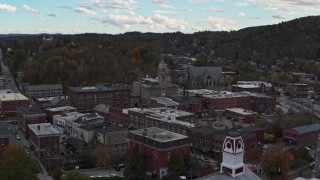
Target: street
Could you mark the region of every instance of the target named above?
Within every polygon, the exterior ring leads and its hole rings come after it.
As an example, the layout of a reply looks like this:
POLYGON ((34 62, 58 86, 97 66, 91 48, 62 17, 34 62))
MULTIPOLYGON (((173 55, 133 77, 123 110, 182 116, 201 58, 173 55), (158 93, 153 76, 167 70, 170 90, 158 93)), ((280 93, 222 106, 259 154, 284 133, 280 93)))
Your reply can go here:
POLYGON ((3 58, 3 54, 1 48, 0 51, 0 60, 2 68, 2 77, 4 78, 5 82, 5 86, 7 89, 11 89, 14 93, 19 93, 19 91, 11 74, 8 68, 4 64, 2 58, 3 58))

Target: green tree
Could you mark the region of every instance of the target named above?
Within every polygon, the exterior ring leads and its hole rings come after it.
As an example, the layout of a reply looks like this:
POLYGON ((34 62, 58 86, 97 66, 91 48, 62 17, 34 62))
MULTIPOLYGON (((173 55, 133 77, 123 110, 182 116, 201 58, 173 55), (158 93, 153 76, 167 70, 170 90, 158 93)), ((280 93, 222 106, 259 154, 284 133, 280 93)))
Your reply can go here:
POLYGON ((146 164, 145 159, 138 146, 135 146, 130 157, 131 157, 128 162, 128 167, 127 165, 124 171, 124 175, 127 179, 131 180, 132 179, 145 179, 143 178, 146 172, 146 164))
POLYGON ((29 155, 25 152, 23 148, 17 145, 9 145, 4 151, 1 157, 0 158, 0 179, 29 179, 27 180, 37 179, 38 166, 37 165, 36 161, 29 155))
POLYGON ((67 172, 66 176, 63 177, 62 180, 90 180, 92 179, 88 176, 79 172, 73 171, 68 173, 67 172))
POLYGON ((177 153, 174 154, 174 155, 170 157, 169 165, 168 170, 171 174, 172 173, 180 175, 185 174, 187 167, 183 157, 181 157, 183 156, 177 153))

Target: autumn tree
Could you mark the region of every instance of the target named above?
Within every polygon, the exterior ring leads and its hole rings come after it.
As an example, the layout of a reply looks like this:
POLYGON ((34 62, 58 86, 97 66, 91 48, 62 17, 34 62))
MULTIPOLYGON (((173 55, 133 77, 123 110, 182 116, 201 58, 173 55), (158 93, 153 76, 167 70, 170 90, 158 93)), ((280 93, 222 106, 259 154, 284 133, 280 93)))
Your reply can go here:
POLYGON ((291 168, 294 162, 294 156, 286 151, 285 147, 282 143, 278 143, 266 151, 261 157, 260 162, 264 171, 268 176, 272 177, 289 171, 291 168))
POLYGON ((61 180, 62 174, 62 170, 60 166, 56 166, 53 170, 51 174, 51 176, 52 176, 54 180, 61 180))
POLYGON ((36 161, 31 156, 27 154, 23 148, 17 145, 9 145, 4 151, 1 157, 0 158, 0 179, 28 179, 32 180, 33 179, 37 179, 37 175, 38 167, 36 161))
POLYGON ((135 146, 128 162, 128 167, 127 165, 124 171, 124 175, 127 179, 131 180, 132 179, 144 179, 143 177, 145 176, 146 170, 146 165, 145 158, 141 152, 139 147, 137 146, 135 146))
POLYGON ((98 146, 95 150, 96 157, 97 161, 96 166, 99 167, 103 167, 101 168, 107 167, 110 163, 110 158, 111 156, 107 153, 111 153, 110 152, 106 146, 98 146))
POLYGON ((63 177, 62 180, 90 180, 92 179, 88 176, 84 174, 79 172, 73 171, 74 172, 70 172, 66 174, 67 175, 63 177))

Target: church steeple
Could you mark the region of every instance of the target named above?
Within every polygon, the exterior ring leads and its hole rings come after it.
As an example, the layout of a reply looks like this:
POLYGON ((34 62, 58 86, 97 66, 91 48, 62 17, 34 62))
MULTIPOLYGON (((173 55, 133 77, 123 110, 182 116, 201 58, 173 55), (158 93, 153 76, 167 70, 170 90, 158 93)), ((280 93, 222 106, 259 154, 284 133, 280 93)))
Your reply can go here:
POLYGON ((165 85, 171 82, 171 80, 169 70, 166 63, 165 63, 163 59, 162 59, 160 63, 159 62, 158 70, 158 74, 159 84, 160 86, 165 85))
POLYGON ((232 132, 227 135, 224 141, 223 146, 223 160, 221 164, 221 168, 220 172, 223 172, 228 174, 234 177, 238 176, 244 173, 244 165, 243 161, 244 151, 244 144, 242 139, 240 133, 236 132, 232 132))

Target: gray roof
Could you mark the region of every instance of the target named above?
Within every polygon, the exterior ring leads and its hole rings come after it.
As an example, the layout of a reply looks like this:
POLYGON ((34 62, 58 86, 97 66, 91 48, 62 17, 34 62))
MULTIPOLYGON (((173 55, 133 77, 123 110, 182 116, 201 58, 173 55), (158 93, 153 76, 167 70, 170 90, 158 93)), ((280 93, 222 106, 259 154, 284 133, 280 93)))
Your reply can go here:
POLYGON ((37 136, 50 135, 48 136, 54 135, 59 136, 61 133, 56 129, 49 123, 41 123, 39 124, 32 124, 28 125, 31 131, 33 131, 37 136))
POLYGON ((119 85, 109 85, 111 86, 103 85, 92 86, 82 87, 69 87, 68 89, 73 91, 76 92, 89 92, 93 91, 102 92, 106 91, 123 90, 128 89, 128 86, 126 85, 121 84, 119 85))
POLYGON ((100 123, 91 125, 86 125, 81 127, 82 129, 89 130, 95 130, 97 132, 104 133, 102 134, 106 133, 106 134, 110 132, 116 132, 123 131, 127 131, 127 129, 119 126, 117 126, 107 122, 102 122, 104 123, 100 123))
POLYGON ((62 84, 46 84, 44 85, 30 85, 26 88, 28 89, 31 90, 35 90, 50 89, 60 89, 64 88, 62 86, 62 84))
POLYGON ((218 173, 209 174, 209 175, 198 178, 195 180, 261 180, 261 178, 254 173, 245 166, 244 167, 244 174, 240 175, 236 177, 233 177, 229 175, 223 173, 217 172, 218 173))
POLYGON ((58 95, 58 96, 53 97, 50 101, 51 104, 55 105, 61 101, 59 100, 64 100, 68 101, 66 96, 62 96, 58 95))
POLYGON ((41 114, 45 114, 45 112, 43 108, 39 105, 35 104, 31 105, 22 105, 17 107, 17 108, 22 114, 27 115, 41 114))
POLYGON ((209 77, 210 75, 211 79, 215 79, 215 80, 219 79, 222 74, 222 68, 220 67, 190 67, 189 70, 189 75, 191 79, 202 79, 207 78, 208 75, 209 77))
POLYGON ((320 130, 320 124, 318 123, 314 123, 316 124, 311 124, 298 127, 295 128, 291 128, 299 134, 303 134, 311 132, 318 131, 320 130))
POLYGON ((109 106, 104 104, 99 104, 93 108, 93 111, 98 112, 109 113, 109 106))
POLYGON ((207 127, 195 127, 191 129, 190 130, 194 132, 199 132, 205 134, 210 134, 216 132, 217 130, 213 128, 207 127))

